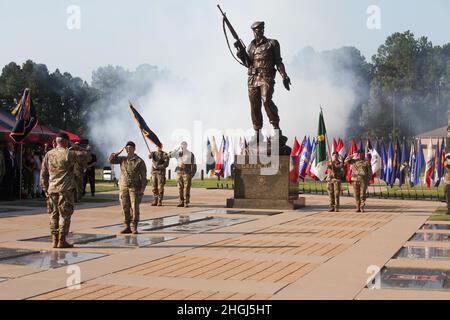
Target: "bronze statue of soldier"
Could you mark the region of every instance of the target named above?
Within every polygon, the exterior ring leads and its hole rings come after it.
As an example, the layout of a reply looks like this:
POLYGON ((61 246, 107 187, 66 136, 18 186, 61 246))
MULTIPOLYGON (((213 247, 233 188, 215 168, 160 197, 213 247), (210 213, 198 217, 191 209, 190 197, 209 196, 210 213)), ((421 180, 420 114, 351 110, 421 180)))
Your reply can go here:
MULTIPOLYGON (((258 21, 251 26, 254 35, 254 39, 250 44, 247 51, 248 61, 246 61, 248 69, 248 94, 250 102, 253 127, 257 135, 262 128, 263 124, 263 119, 261 109, 263 105, 270 122, 275 130, 280 130, 279 124, 280 120, 278 113, 278 109, 272 99, 274 90, 276 71, 278 71, 282 77, 285 88, 290 91, 290 79, 285 71, 285 67, 282 61, 279 42, 274 39, 269 39, 264 36, 264 22, 258 21)), ((237 56, 245 61, 244 54, 238 51, 237 56)))
MULTIPOLYGON (((285 67, 282 61, 280 46, 278 41, 264 37, 265 23, 261 21, 257 21, 251 25, 254 37, 247 50, 243 42, 239 37, 228 19, 218 4, 218 7, 223 17, 223 28, 228 47, 233 57, 242 65, 248 69, 248 93, 251 109, 251 117, 255 134, 250 142, 251 144, 255 142, 259 145, 261 138, 260 132, 263 126, 263 118, 261 110, 263 105, 270 122, 275 130, 275 135, 281 138, 282 136, 279 124, 280 120, 278 113, 278 109, 272 99, 274 90, 276 71, 278 70, 283 80, 283 84, 286 89, 290 90, 291 81, 286 72, 285 67), (233 44, 237 51, 236 58, 231 49, 226 30, 227 27, 235 41, 233 44)), ((279 139, 281 149, 284 145, 286 139, 279 139)))

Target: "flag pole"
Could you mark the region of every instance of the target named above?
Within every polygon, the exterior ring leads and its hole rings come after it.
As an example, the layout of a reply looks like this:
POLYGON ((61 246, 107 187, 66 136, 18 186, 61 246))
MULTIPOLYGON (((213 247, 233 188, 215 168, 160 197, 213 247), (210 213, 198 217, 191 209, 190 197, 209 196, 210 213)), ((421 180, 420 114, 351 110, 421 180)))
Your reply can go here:
POLYGON ((143 138, 148 150, 148 151, 150 155, 151 151, 145 137, 143 132, 141 128, 141 133, 143 138))
POLYGON ((20 143, 20 158, 19 175, 19 200, 23 199, 22 198, 21 195, 22 197, 21 189, 22 191, 22 176, 23 158, 23 143, 20 143))

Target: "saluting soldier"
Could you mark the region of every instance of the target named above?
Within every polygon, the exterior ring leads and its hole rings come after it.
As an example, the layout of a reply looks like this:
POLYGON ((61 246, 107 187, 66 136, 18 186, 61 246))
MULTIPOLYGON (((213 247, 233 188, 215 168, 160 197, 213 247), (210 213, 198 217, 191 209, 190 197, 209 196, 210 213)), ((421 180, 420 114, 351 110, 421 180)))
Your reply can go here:
POLYGON ((333 159, 328 164, 328 173, 326 179, 327 183, 327 187, 330 199, 329 213, 330 212, 334 211, 339 213, 340 200, 341 186, 341 182, 344 175, 344 167, 343 163, 339 159, 339 155, 337 151, 333 152, 333 159))
POLYGON ((168 167, 170 158, 168 154, 162 150, 162 144, 161 146, 157 146, 157 150, 150 153, 149 155, 149 159, 152 160, 152 179, 151 177, 152 185, 152 190, 154 199, 151 205, 154 206, 162 206, 162 202, 164 195, 164 187, 166 179, 166 168, 168 167))
POLYGON ((176 169, 177 177, 177 181, 179 192, 179 202, 178 207, 188 207, 190 202, 190 193, 192 177, 196 174, 197 168, 195 157, 193 153, 187 149, 187 142, 183 141, 179 148, 169 153, 169 158, 177 158, 177 165, 176 169))
POLYGON ((119 233, 124 234, 138 234, 138 225, 140 217, 140 212, 139 208, 147 183, 146 175, 147 171, 145 163, 135 152, 136 147, 134 142, 129 141, 124 148, 117 153, 112 153, 108 159, 111 164, 119 164, 121 172, 120 178, 118 183, 119 187, 119 197, 122 208, 124 219, 125 228, 119 233), (120 156, 124 149, 126 150, 128 156, 120 156))
POLYGON ((53 248, 70 248, 74 245, 67 243, 67 237, 70 227, 71 219, 74 209, 74 199, 76 186, 74 182, 74 166, 77 161, 89 161, 90 156, 89 152, 80 150, 79 146, 75 146, 72 150, 68 150, 69 140, 67 134, 63 133, 59 133, 56 139, 56 147, 48 152, 46 154, 43 161, 40 176, 41 184, 44 192, 47 198, 48 211, 50 214, 50 226, 52 237, 52 242, 53 248))
POLYGON ((347 163, 351 164, 351 178, 353 185, 356 208, 355 212, 364 212, 366 196, 367 187, 370 180, 372 176, 372 172, 371 165, 368 161, 364 160, 363 155, 364 154, 362 150, 357 150, 357 159, 353 158, 353 155, 349 155, 345 161, 347 163))
POLYGON ((447 206, 447 214, 450 214, 450 118, 449 120, 449 124, 448 128, 447 135, 445 150, 445 164, 444 162, 445 168, 444 181, 445 187, 445 191, 447 206))

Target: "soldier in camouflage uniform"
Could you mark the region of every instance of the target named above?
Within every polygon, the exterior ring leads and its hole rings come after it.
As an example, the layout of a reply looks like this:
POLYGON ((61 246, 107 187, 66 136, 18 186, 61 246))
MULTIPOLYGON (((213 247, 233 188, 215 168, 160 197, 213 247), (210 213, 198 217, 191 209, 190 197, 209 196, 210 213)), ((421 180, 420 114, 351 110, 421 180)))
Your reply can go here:
POLYGON ((363 151, 358 149, 357 153, 357 157, 355 160, 352 156, 354 155, 349 155, 345 161, 347 163, 351 164, 351 178, 353 185, 354 193, 354 197, 356 204, 356 208, 355 212, 364 212, 365 203, 366 197, 366 193, 368 184, 372 176, 371 164, 367 161, 363 159, 363 151))
POLYGON ((447 135, 445 150, 445 164, 444 162, 445 168, 445 173, 444 177, 445 191, 447 206, 447 214, 450 214, 450 118, 449 120, 449 125, 447 135))
POLYGON ((135 154, 135 142, 129 141, 121 151, 117 153, 112 153, 109 157, 109 162, 112 164, 120 164, 121 173, 119 181, 119 195, 124 217, 125 228, 119 233, 124 234, 138 234, 138 226, 140 215, 139 206, 141 202, 147 183, 146 175, 147 171, 145 163, 140 157, 135 154), (119 156, 125 148, 128 155, 126 156, 119 156), (130 224, 132 224, 131 229, 130 224))
MULTIPOLYGON (((83 159, 78 159, 74 167, 74 176, 76 187, 75 198, 75 202, 79 202, 82 198, 83 190, 83 181, 84 173, 87 167, 87 163, 88 162, 83 159)), ((74 144, 78 147, 81 145, 78 142, 74 144)))
POLYGON ((333 161, 328 162, 328 173, 326 179, 327 183, 327 187, 330 199, 330 204, 329 211, 332 212, 332 211, 339 212, 340 200, 341 186, 341 182, 344 175, 344 168, 343 164, 339 159, 339 155, 336 151, 333 154, 333 161))
POLYGON ((194 154, 187 149, 187 142, 182 142, 179 148, 169 153, 169 158, 177 158, 177 166, 175 171, 177 172, 177 181, 179 192, 179 202, 178 207, 188 207, 190 202, 190 195, 191 183, 192 177, 196 174, 197 168, 194 154))
POLYGON ((162 202, 164 194, 164 188, 166 177, 165 179, 166 169, 169 164, 169 157, 167 153, 162 150, 162 146, 157 146, 157 151, 154 151, 149 154, 149 159, 152 160, 152 190, 154 197, 154 199, 151 205, 154 206, 159 205, 157 206, 162 206, 162 202))
POLYGON ((50 227, 52 236, 53 248, 72 248, 72 244, 67 243, 66 239, 70 228, 71 219, 74 209, 74 191, 76 187, 74 183, 74 166, 77 161, 89 161, 90 155, 87 151, 81 151, 78 147, 74 147, 72 151, 68 149, 69 139, 66 134, 60 133, 56 139, 57 147, 48 152, 45 156, 42 165, 40 177, 42 187, 47 197, 48 209, 51 218, 50 227))

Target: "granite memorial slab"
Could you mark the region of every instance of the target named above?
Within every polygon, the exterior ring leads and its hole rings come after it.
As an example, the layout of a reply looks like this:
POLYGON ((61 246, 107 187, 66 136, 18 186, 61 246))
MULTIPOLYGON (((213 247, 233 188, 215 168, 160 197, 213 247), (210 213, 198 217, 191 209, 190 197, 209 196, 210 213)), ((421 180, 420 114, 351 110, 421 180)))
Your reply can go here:
POLYGON ((200 233, 218 229, 226 227, 251 221, 254 219, 244 218, 224 218, 216 217, 211 219, 185 224, 169 227, 163 228, 164 232, 175 232, 196 233, 200 233))
POLYGON ((0 260, 12 258, 16 258, 17 257, 35 253, 36 253, 40 252, 35 250, 22 249, 4 248, 0 248, 0 260))
POLYGON ((410 239, 410 241, 444 241, 442 242, 450 241, 450 234, 435 233, 417 232, 419 233, 415 233, 410 239))
MULTIPOLYGON (((158 218, 149 219, 140 221, 138 227, 138 231, 151 231, 165 228, 183 224, 191 223, 204 220, 213 218, 206 215, 198 214, 186 214, 184 215, 174 215, 158 218)), ((114 225, 110 225, 106 226, 98 227, 98 229, 109 229, 114 230, 123 228, 123 224, 116 224, 114 225)))
POLYGON ((423 230, 450 230, 450 224, 443 224, 431 223, 429 224, 425 224, 420 228, 423 230))
POLYGON ((272 211, 252 210, 253 211, 247 210, 239 210, 219 209, 213 209, 209 210, 201 211, 195 213, 201 213, 209 215, 220 214, 236 214, 257 215, 266 215, 270 216, 283 213, 283 211, 272 211))
MULTIPOLYGON (((115 236, 116 235, 100 234, 94 234, 78 233, 74 233, 70 232, 68 236, 68 238, 69 242, 73 242, 75 244, 82 244, 105 239, 114 238, 115 236)), ((34 238, 19 240, 21 241, 25 241, 46 242, 52 242, 52 239, 50 235, 46 235, 48 236, 43 236, 34 238)))
POLYGON ((376 289, 378 284, 380 289, 390 288, 399 289, 432 290, 450 291, 450 270, 426 269, 412 268, 384 267, 369 286, 374 285, 376 289))
POLYGON ((0 264, 20 265, 24 266, 41 268, 45 269, 63 267, 61 266, 66 266, 106 256, 106 254, 92 253, 81 252, 59 251, 43 251, 26 255, 13 258, 6 259, 0 260, 0 264))
POLYGON ((403 258, 404 259, 422 259, 443 260, 450 260, 450 249, 445 248, 431 247, 415 247, 410 246, 401 248, 393 257, 395 259, 403 258))
POLYGON ((123 248, 136 247, 145 247, 153 245, 159 243, 176 239, 175 237, 161 236, 156 236, 134 235, 124 235, 122 236, 118 236, 111 238, 98 240, 86 243, 87 245, 91 244, 101 246, 107 246, 123 248))

